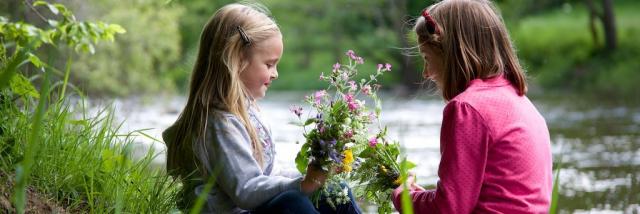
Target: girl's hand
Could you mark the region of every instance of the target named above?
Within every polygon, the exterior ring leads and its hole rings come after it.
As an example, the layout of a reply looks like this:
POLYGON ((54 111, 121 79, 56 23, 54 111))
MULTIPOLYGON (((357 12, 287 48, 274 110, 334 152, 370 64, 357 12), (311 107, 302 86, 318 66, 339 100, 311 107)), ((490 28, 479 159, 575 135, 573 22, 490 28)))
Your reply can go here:
POLYGON ((312 164, 307 165, 307 170, 306 174, 301 183, 301 191, 306 194, 310 194, 317 190, 319 188, 323 186, 327 178, 328 174, 328 172, 321 169, 319 169, 312 164))
POLYGON ((416 177, 415 173, 411 172, 409 172, 407 180, 407 183, 409 187, 409 190, 416 191, 425 191, 425 189, 416 183, 416 177))

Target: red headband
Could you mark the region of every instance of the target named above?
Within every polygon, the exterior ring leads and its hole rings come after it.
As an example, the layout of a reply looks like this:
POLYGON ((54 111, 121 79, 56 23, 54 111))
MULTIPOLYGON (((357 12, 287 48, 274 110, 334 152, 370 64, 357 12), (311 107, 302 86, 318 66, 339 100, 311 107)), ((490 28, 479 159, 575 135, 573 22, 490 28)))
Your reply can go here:
POLYGON ((425 9, 424 11, 423 9, 422 16, 425 18, 427 30, 430 34, 439 33, 439 30, 437 25, 435 21, 430 15, 427 9, 425 9))

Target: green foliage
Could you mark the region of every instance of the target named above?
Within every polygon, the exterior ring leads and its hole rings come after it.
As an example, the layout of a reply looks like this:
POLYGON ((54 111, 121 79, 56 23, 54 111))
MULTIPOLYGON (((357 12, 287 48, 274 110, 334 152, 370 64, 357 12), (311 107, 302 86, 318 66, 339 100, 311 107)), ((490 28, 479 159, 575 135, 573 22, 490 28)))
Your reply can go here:
POLYGON ((17 142, 27 142, 20 145, 25 145, 22 160, 15 165, 9 164, 11 168, 15 167, 15 186, 12 199, 18 213, 23 213, 26 202, 26 188, 29 182, 35 160, 41 148, 39 144, 43 138, 41 134, 43 127, 43 118, 47 108, 50 87, 51 69, 47 64, 43 63, 36 54, 36 50, 44 44, 53 45, 63 44, 72 47, 77 51, 93 52, 95 43, 101 40, 113 40, 113 35, 117 33, 124 33, 123 29, 117 25, 112 25, 99 22, 95 23, 81 22, 76 21, 75 17, 62 4, 51 4, 41 1, 35 1, 32 7, 45 6, 55 15, 60 15, 61 20, 50 19, 46 20, 50 28, 43 29, 21 22, 9 22, 5 17, 0 17, 0 40, 1 44, 0 57, 2 64, 0 68, 0 76, 4 78, 0 82, 0 92, 2 97, 9 96, 18 96, 23 98, 27 103, 25 112, 33 112, 28 116, 29 122, 24 129, 29 133, 26 138, 21 139, 17 142), (35 92, 35 88, 20 72, 20 67, 30 62, 45 73, 39 93, 35 92), (39 99, 35 109, 28 109, 32 106, 27 99, 34 97, 39 99), (10 82, 10 90, 5 93, 6 82, 10 82), (13 54, 7 56, 7 49, 14 49, 13 54))
POLYGON ((10 90, 18 96, 22 97, 35 98, 39 98, 40 96, 39 92, 38 92, 32 84, 22 75, 18 74, 13 76, 10 82, 10 90))
POLYGON ((177 187, 174 180, 161 172, 149 172, 147 168, 152 158, 152 152, 139 162, 128 160, 124 155, 124 149, 131 141, 131 132, 123 137, 113 125, 113 115, 100 113, 94 118, 87 118, 84 105, 71 107, 64 93, 70 70, 67 66, 63 88, 58 100, 50 101, 52 94, 51 80, 57 69, 41 61, 37 49, 44 45, 56 47, 62 45, 71 47, 75 50, 93 53, 95 44, 102 40, 112 41, 116 33, 124 33, 124 29, 118 25, 95 22, 77 22, 75 16, 61 4, 53 4, 37 1, 32 6, 44 6, 60 19, 47 19, 48 28, 40 28, 21 22, 9 22, 6 18, 0 17, 0 56, 3 80, 0 90, 0 106, 1 120, 0 146, 2 152, 0 170, 6 174, 15 175, 13 202, 18 213, 23 213, 26 202, 26 187, 31 186, 63 205, 69 210, 88 210, 92 212, 125 212, 166 213, 172 210, 174 206, 177 187), (44 72, 38 92, 21 67, 30 63, 44 72), (7 55, 7 50, 13 50, 12 55, 7 55))
POLYGON ((101 22, 89 23, 91 22, 79 22, 75 18, 63 5, 57 4, 51 4, 41 1, 36 1, 33 6, 45 6, 51 10, 56 15, 60 14, 60 20, 52 19, 46 20, 48 24, 48 28, 39 28, 23 22, 10 22, 4 17, 0 17, 0 41, 2 44, 0 51, 0 59, 3 62, 0 69, 0 76, 4 77, 0 83, 0 89, 4 88, 7 82, 18 70, 23 64, 30 63, 39 68, 46 66, 37 55, 36 50, 44 44, 53 46, 62 45, 73 47, 76 51, 80 51, 93 53, 95 44, 102 40, 113 41, 114 35, 125 32, 121 26, 114 24, 108 24, 101 22), (13 49, 13 53, 9 54, 7 52, 8 48, 13 49))
POLYGON ((401 177, 403 180, 403 190, 401 194, 401 205, 403 213, 412 214, 414 213, 412 200, 411 199, 409 194, 408 185, 406 181, 409 175, 408 173, 410 169, 414 168, 415 166, 416 165, 409 161, 407 161, 405 157, 401 162, 400 167, 400 171, 401 177))
POLYGON ((92 14, 89 18, 121 23, 125 29, 129 29, 129 33, 122 36, 114 43, 101 45, 101 51, 92 56, 82 56, 72 65, 75 75, 70 77, 70 82, 80 87, 90 94, 113 95, 124 95, 152 93, 162 90, 170 91, 175 88, 175 82, 171 79, 174 72, 184 72, 178 69, 181 49, 180 40, 179 22, 184 10, 180 5, 168 5, 160 1, 149 0, 133 1, 95 1, 84 3, 91 5, 92 14))
POLYGON ((589 94, 610 97, 637 97, 635 82, 640 76, 636 71, 640 70, 640 62, 636 59, 640 52, 640 44, 636 41, 640 34, 640 24, 636 21, 639 17, 636 12, 640 5, 636 2, 616 2, 615 8, 618 37, 618 50, 604 50, 601 26, 597 25, 600 41, 594 41, 588 26, 589 24, 588 14, 583 4, 575 4, 537 16, 528 17, 523 19, 512 27, 512 36, 524 65, 536 82, 549 89, 583 91, 589 94))
MULTIPOLYGON (((285 50, 281 61, 278 66, 279 78, 273 85, 273 89, 321 89, 325 87, 318 77, 323 72, 331 72, 331 65, 343 56, 343 49, 349 49, 358 50, 366 61, 373 62, 373 65, 362 65, 362 71, 375 71, 375 63, 388 62, 396 66, 398 72, 388 75, 384 75, 379 81, 384 85, 391 85, 398 82, 398 76, 403 68, 401 51, 396 48, 404 48, 399 39, 402 34, 399 29, 395 29, 393 21, 402 18, 406 14, 396 14, 399 9, 390 10, 395 6, 390 2, 378 0, 370 1, 359 0, 355 1, 346 0, 328 1, 306 1, 270 0, 264 2, 270 9, 281 29, 283 36, 285 50)), ((374 72, 362 72, 358 78, 370 76, 374 72)), ((402 27, 410 27, 406 25, 402 27)))
MULTIPOLYGON (((4 172, 14 172, 17 177, 25 175, 18 167, 15 171, 11 168, 21 160, 31 159, 33 163, 30 175, 30 186, 62 205, 69 211, 77 211, 93 213, 115 212, 136 213, 167 213, 174 209, 179 184, 162 172, 149 171, 148 167, 153 157, 153 151, 137 163, 126 156, 126 148, 132 141, 133 133, 120 134, 110 111, 103 110, 94 117, 86 117, 86 110, 82 101, 76 105, 71 105, 67 101, 49 103, 50 107, 44 110, 40 120, 32 118, 37 114, 32 104, 20 107, 8 99, 4 99, 0 105, 1 118, 4 132, 0 137, 0 148, 6 148, 0 159, 0 170, 4 172), (39 129, 33 125, 34 121, 42 121, 39 129), (28 157, 31 149, 33 158, 28 157), (32 151, 37 147, 39 151, 32 151)), ((27 99, 28 104, 32 103, 33 99, 27 99)))

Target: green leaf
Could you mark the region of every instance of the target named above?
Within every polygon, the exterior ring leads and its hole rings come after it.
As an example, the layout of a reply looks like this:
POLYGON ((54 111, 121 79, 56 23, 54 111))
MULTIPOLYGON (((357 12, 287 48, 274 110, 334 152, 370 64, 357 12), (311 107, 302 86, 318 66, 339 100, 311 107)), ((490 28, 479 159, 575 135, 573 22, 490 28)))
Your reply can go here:
POLYGON ((59 13, 58 7, 57 9, 54 5, 47 3, 45 4, 53 14, 58 15, 59 13))
POLYGON ((43 67, 43 63, 42 62, 38 57, 31 53, 28 53, 28 60, 35 66, 39 68, 42 68, 43 67))
POLYGON ((121 26, 117 24, 109 24, 108 29, 109 31, 114 32, 119 34, 123 34, 126 33, 126 30, 121 26))
POLYGON ((55 7, 59 12, 60 10, 62 14, 66 16, 70 15, 70 14, 68 10, 64 5, 57 3, 56 3, 51 6, 55 7))
POLYGON ((562 155, 556 167, 553 184, 552 194, 552 198, 549 213, 553 214, 557 213, 557 209, 559 197, 559 180, 560 172, 562 168, 562 155))
POLYGON ((401 166, 400 172, 403 179, 403 186, 404 186, 403 190, 401 194, 401 201, 402 213, 414 214, 412 201, 409 194, 406 180, 408 173, 409 169, 410 169, 416 166, 412 163, 404 158, 401 163, 400 168, 401 166))
POLYGON ((295 162, 296 163, 296 167, 300 173, 304 173, 306 172, 306 168, 308 164, 308 157, 307 152, 310 146, 310 145, 308 142, 304 144, 303 145, 296 157, 295 162))
POLYGON ((50 3, 40 0, 39 0, 35 2, 34 1, 33 6, 35 6, 47 5, 50 3))
POLYGON ((18 74, 13 75, 13 76, 10 82, 10 87, 13 92, 19 95, 24 97, 28 97, 39 98, 39 94, 38 92, 32 84, 22 74, 16 73, 18 74))
POLYGON ((307 126, 318 121, 317 120, 316 118, 310 118, 305 121, 304 126, 307 126))
POLYGON ((406 158, 402 160, 401 164, 404 168, 404 170, 408 170, 407 171, 416 167, 417 165, 414 163, 410 161, 406 160, 406 158))
POLYGON ((366 149, 361 152, 358 156, 362 158, 367 158, 371 157, 374 153, 374 148, 370 147, 367 147, 366 149))

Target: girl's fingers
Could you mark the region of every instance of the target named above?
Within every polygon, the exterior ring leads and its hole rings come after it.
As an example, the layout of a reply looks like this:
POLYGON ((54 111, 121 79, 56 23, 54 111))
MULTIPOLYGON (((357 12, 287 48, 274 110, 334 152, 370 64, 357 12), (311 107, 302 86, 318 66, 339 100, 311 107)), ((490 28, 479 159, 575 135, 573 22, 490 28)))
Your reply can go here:
POLYGON ((421 186, 415 183, 412 183, 411 185, 411 189, 423 191, 425 191, 425 189, 421 186))

